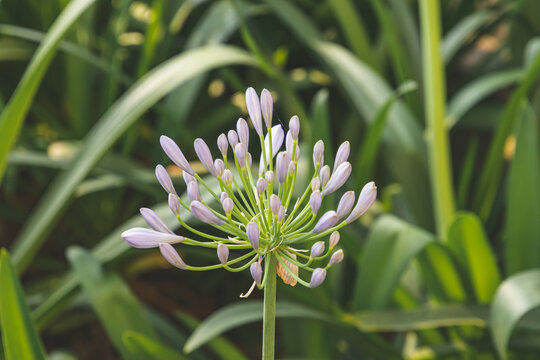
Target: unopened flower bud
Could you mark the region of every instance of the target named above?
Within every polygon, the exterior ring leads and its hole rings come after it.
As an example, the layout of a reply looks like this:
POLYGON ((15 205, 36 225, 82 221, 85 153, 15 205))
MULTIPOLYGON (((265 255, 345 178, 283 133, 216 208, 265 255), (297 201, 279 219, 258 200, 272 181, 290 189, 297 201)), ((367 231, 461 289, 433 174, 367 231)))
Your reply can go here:
POLYGON ((223 133, 218 136, 217 143, 218 148, 220 151, 223 157, 225 157, 227 156, 228 144, 227 136, 223 133))
POLYGON ((169 193, 177 194, 171 179, 168 173, 165 168, 161 165, 157 165, 155 171, 156 177, 158 181, 163 188, 163 189, 169 193))
POLYGON ((213 176, 217 176, 218 174, 214 166, 214 162, 210 150, 208 146, 203 139, 197 138, 194 142, 195 151, 201 162, 205 167, 213 176))
POLYGON ((330 168, 328 165, 326 165, 322 167, 319 173, 319 177, 321 182, 322 187, 324 188, 327 184, 330 178, 331 173, 330 168))
POLYGON ((179 167, 184 171, 185 171, 192 175, 195 173, 194 171, 178 146, 173 140, 163 134, 160 138, 160 143, 164 151, 171 160, 179 167))
POLYGON ((313 229, 313 233, 320 233, 329 229, 335 225, 337 223, 338 219, 336 212, 332 210, 331 210, 322 215, 322 216, 317 223, 313 229))
POLYGON ((232 186, 231 185, 233 181, 233 177, 232 173, 229 169, 225 169, 222 175, 222 179, 224 183, 228 186, 232 186))
POLYGON ((274 172, 270 170, 265 173, 265 179, 268 185, 273 183, 274 176, 274 172))
POLYGON ((272 124, 273 106, 273 101, 271 93, 267 89, 263 89, 262 93, 261 94, 261 106, 262 114, 264 118, 267 129, 271 128, 272 124))
POLYGON ((259 262, 257 261, 253 262, 250 267, 250 272, 253 278, 257 285, 261 285, 262 279, 262 268, 259 262))
POLYGON ((317 214, 321 206, 322 202, 322 196, 320 190, 316 190, 311 194, 310 199, 310 207, 314 216, 315 215, 317 214))
POLYGON ((238 143, 235 147, 235 153, 239 164, 242 169, 246 167, 247 148, 246 148, 245 144, 241 143, 238 143))
POLYGON ((259 196, 261 196, 264 192, 266 190, 267 184, 266 180, 263 178, 259 178, 257 181, 256 185, 256 189, 259 196))
POLYGON ((295 170, 295 166, 294 162, 290 161, 289 163, 288 170, 288 174, 292 176, 294 174, 295 170))
MULTIPOLYGON (((272 140, 272 153, 270 153, 270 145, 269 134, 266 134, 264 141, 266 158, 266 162, 268 165, 279 151, 283 143, 284 139, 284 132, 282 126, 279 124, 271 128, 272 140)), ((261 173, 265 170, 263 154, 261 154, 260 162, 259 167, 259 173, 261 173)))
POLYGON ((198 200, 196 201, 201 201, 201 196, 197 182, 191 181, 187 186, 187 194, 191 201, 198 200))
POLYGON ((298 137, 300 129, 300 122, 298 116, 294 115, 296 116, 291 117, 290 121, 289 122, 289 128, 291 132, 292 136, 295 141, 298 141, 298 137))
POLYGON ((206 223, 214 225, 223 225, 224 221, 216 215, 208 208, 200 202, 195 200, 191 202, 190 208, 193 215, 200 220, 206 223))
POLYGON ((185 171, 183 171, 182 174, 183 179, 186 185, 187 186, 190 182, 195 181, 197 181, 196 178, 187 172, 185 171))
POLYGON ((234 151, 235 148, 237 143, 238 143, 238 135, 236 131, 234 130, 229 130, 228 135, 227 134, 229 145, 230 145, 232 150, 234 151))
POLYGON ((282 184, 284 183, 286 178, 288 169, 288 165, 290 162, 290 157, 288 152, 284 151, 279 153, 276 159, 276 171, 279 183, 282 184))
POLYGON ((340 249, 338 250, 332 254, 331 258, 328 264, 329 267, 335 265, 339 263, 343 260, 344 256, 343 250, 340 249))
POLYGON ((279 223, 283 222, 285 215, 286 211, 285 207, 281 205, 279 210, 278 212, 277 219, 279 223))
POLYGON ((228 198, 223 199, 222 204, 223 209, 227 216, 230 216, 234 208, 234 201, 231 199, 227 197, 228 198))
POLYGON ((310 256, 311 258, 315 258, 321 256, 325 249, 325 245, 324 241, 319 241, 315 243, 314 243, 311 249, 310 256))
POLYGON ((281 204, 281 202, 279 198, 276 194, 272 194, 270 198, 270 207, 273 214, 273 215, 277 217, 281 204))
POLYGON ((252 246, 255 250, 259 250, 259 228, 256 222, 252 221, 246 225, 246 233, 249 241, 252 246))
POLYGON ((294 157, 294 161, 297 162, 298 162, 298 161, 300 157, 300 147, 297 146, 295 152, 294 157))
POLYGON ((221 177, 225 169, 225 165, 223 160, 221 159, 216 159, 214 162, 214 166, 216 170, 217 177, 221 177))
POLYGON ((338 243, 340 239, 340 234, 338 231, 334 231, 330 236, 329 241, 329 245, 330 249, 334 248, 338 243))
POLYGON ((168 243, 159 243, 159 245, 160 251, 163 257, 172 265, 180 269, 184 270, 188 268, 187 264, 185 263, 173 246, 168 243))
POLYGON ((287 151, 291 154, 294 146, 294 141, 291 133, 290 130, 289 130, 286 135, 285 146, 287 151))
POLYGON ((339 165, 348 160, 348 159, 350 152, 350 145, 349 141, 344 141, 340 146, 336 154, 334 165, 334 170, 335 172, 339 165))
POLYGON ((123 232, 121 235, 122 239, 127 242, 131 246, 137 248, 153 248, 159 246, 160 243, 170 243, 174 244, 183 242, 185 239, 184 237, 173 234, 161 232, 146 228, 136 227, 123 232))
POLYGON ((229 255, 229 249, 225 244, 221 243, 220 243, 217 248, 217 254, 218 258, 222 265, 224 265, 227 263, 229 255))
POLYGON ((247 157, 246 155, 247 161, 247 163, 250 168, 252 167, 252 156, 250 152, 247 152, 247 157))
POLYGON ((326 196, 332 193, 341 187, 348 179, 352 171, 352 165, 348 162, 344 162, 339 165, 324 188, 323 189, 322 194, 326 196))
POLYGON ((223 202, 226 198, 230 198, 229 197, 227 193, 228 192, 222 192, 220 196, 220 200, 222 204, 223 202))
POLYGON ((247 123, 243 118, 239 118, 237 122, 237 132, 239 140, 239 141, 243 143, 248 147, 249 143, 249 127, 247 123))
POLYGON ((245 96, 246 100, 246 104, 251 121, 258 135, 261 136, 263 133, 261 113, 260 103, 257 94, 254 89, 251 87, 247 89, 245 96))
POLYGON ((175 215, 175 216, 179 216, 179 209, 180 205, 179 203, 178 196, 175 194, 169 194, 168 201, 169 207, 171 210, 175 215))
POLYGON ((315 143, 313 151, 313 159, 314 165, 316 168, 319 164, 321 167, 324 163, 324 143, 321 139, 315 143))
POLYGON ((326 270, 321 268, 317 268, 313 271, 310 283, 310 288, 315 288, 319 286, 324 282, 326 275, 326 270))
POLYGON ((320 190, 320 181, 318 177, 316 177, 312 179, 311 183, 311 187, 312 191, 320 190))
POLYGON ((370 182, 364 186, 360 194, 356 205, 345 221, 346 223, 350 223, 356 220, 368 210, 376 199, 377 192, 377 188, 374 182, 370 182))
POLYGON ((155 213, 152 209, 146 208, 142 207, 144 208, 140 208, 140 212, 147 224, 152 228, 157 231, 165 233, 174 234, 172 230, 167 226, 157 213, 155 213))
POLYGON ((351 210, 355 200, 355 195, 354 191, 347 191, 341 198, 336 211, 338 218, 340 219, 346 216, 350 211, 351 210))

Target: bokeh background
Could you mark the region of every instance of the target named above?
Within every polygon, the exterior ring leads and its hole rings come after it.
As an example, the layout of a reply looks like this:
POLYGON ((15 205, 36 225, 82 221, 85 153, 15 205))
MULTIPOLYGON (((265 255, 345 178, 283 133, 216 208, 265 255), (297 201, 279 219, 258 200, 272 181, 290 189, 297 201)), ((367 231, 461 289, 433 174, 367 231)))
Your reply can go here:
MULTIPOLYGON (((326 159, 331 159, 341 141, 350 140, 353 173, 346 186, 358 193, 366 181, 377 181, 379 198, 367 215, 342 231, 340 245, 347 255, 319 289, 307 289, 279 283, 276 352, 279 359, 384 359, 495 358, 534 359, 540 352, 540 319, 535 309, 540 303, 540 170, 538 118, 540 114, 540 2, 536 0, 270 0, 262 1, 146 0, 0 0, 0 246, 6 249, 0 259, 0 321, 3 340, 0 359, 109 359, 256 359, 261 355, 261 291, 256 291, 246 300, 237 297, 251 286, 250 273, 186 272, 171 268, 156 250, 132 250, 120 239, 121 231, 143 223, 137 209, 152 206, 172 227, 175 221, 166 204, 167 197, 153 175, 156 164, 166 164, 179 193, 185 190, 179 169, 171 165, 158 144, 161 133, 175 139, 194 166, 202 171, 192 147, 194 138, 204 138, 217 156, 216 137, 234 127, 238 117, 247 117, 243 94, 248 86, 271 89, 275 101, 274 122, 300 116, 302 152, 307 165, 314 141, 325 140, 326 159)), ((188 263, 215 263, 214 252, 180 248, 188 263)), ((337 206, 338 194, 326 202, 326 210, 337 206)))

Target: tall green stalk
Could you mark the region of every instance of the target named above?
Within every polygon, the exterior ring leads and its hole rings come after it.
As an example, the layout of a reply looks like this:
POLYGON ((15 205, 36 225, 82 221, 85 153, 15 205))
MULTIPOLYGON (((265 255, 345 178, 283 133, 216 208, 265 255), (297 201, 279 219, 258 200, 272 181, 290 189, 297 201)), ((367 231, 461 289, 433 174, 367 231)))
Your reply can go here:
POLYGON ((440 42, 440 12, 438 0, 420 0, 420 18, 422 33, 424 87, 425 97, 426 129, 429 154, 431 182, 436 220, 437 232, 440 239, 445 241, 448 227, 454 216, 455 209, 448 139, 445 123, 445 81, 440 42))
POLYGON ((266 283, 264 289, 264 302, 263 325, 263 349, 262 360, 274 360, 275 336, 276 287, 276 256, 270 253, 266 258, 268 262, 266 269, 267 272, 266 277, 266 283))

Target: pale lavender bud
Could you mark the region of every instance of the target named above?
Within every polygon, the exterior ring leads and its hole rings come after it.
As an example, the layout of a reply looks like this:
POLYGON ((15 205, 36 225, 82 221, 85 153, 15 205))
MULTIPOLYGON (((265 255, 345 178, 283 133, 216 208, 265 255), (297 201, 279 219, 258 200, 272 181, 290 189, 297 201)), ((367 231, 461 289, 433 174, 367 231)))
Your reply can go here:
POLYGON ((272 123, 273 107, 273 101, 271 93, 267 89, 263 89, 262 93, 261 94, 261 106, 262 114, 264 118, 266 125, 267 129, 271 128, 272 123))
POLYGON ((159 243, 159 245, 160 251, 163 257, 172 265, 180 269, 184 270, 188 268, 188 266, 183 260, 173 246, 167 243, 159 243))
POLYGON ((196 178, 187 172, 185 171, 183 171, 182 174, 183 179, 186 185, 193 181, 197 181, 196 178))
POLYGON ((246 97, 246 104, 251 121, 258 135, 261 136, 263 133, 261 111, 259 99, 254 89, 251 87, 246 90, 245 99, 246 97))
POLYGON ((322 196, 320 191, 318 190, 317 190, 313 192, 310 197, 310 206, 313 214, 316 215, 320 208, 322 203, 322 196))
POLYGON ((292 176, 294 174, 295 170, 295 166, 294 162, 290 161, 289 163, 288 170, 288 174, 292 176))
POLYGON ((257 181, 256 186, 257 193, 261 196, 264 192, 266 190, 267 184, 266 180, 263 178, 259 178, 257 181))
POLYGON ((284 219, 286 210, 284 206, 282 205, 281 205, 278 212, 277 218, 278 222, 282 222, 284 219))
POLYGON ((247 123, 243 118, 239 118, 236 125, 237 129, 237 133, 238 135, 239 141, 243 143, 248 147, 249 143, 249 127, 247 123))
POLYGON ((317 223, 313 229, 312 233, 320 233, 329 229, 335 225, 337 223, 338 219, 336 212, 332 210, 331 210, 322 215, 322 216, 317 223))
POLYGON ((238 143, 238 135, 236 131, 234 130, 229 130, 228 135, 228 139, 229 145, 230 145, 232 150, 234 151, 235 148, 237 143, 238 143))
POLYGON ((228 198, 223 199, 222 201, 222 205, 223 209, 227 216, 230 216, 232 212, 234 207, 234 203, 233 200, 227 197, 228 198))
POLYGON ((218 136, 217 143, 218 148, 220 151, 223 157, 225 157, 227 156, 228 144, 227 136, 223 133, 218 136))
POLYGON ((322 187, 324 188, 327 184, 330 178, 331 173, 330 171, 330 167, 327 165, 326 165, 322 167, 319 173, 319 177, 321 182, 322 187))
POLYGON ((283 184, 287 175, 288 167, 289 162, 290 164, 290 157, 288 151, 283 151, 285 152, 281 152, 277 155, 276 162, 276 171, 279 183, 283 184))
POLYGON ((360 194, 356 205, 345 221, 346 223, 350 223, 356 220, 368 210, 376 199, 377 192, 377 188, 374 182, 370 182, 364 186, 360 194))
POLYGON ((317 167, 317 165, 323 166, 324 162, 324 143, 321 139, 315 143, 313 151, 313 158, 314 166, 317 167))
POLYGON ((164 151, 167 155, 176 165, 189 174, 194 175, 194 171, 178 146, 173 140, 163 134, 160 138, 160 143, 164 151))
POLYGON ((329 245, 330 249, 334 248, 338 243, 340 239, 340 234, 338 231, 334 231, 330 236, 329 241, 329 245))
POLYGON ((279 198, 276 194, 272 194, 270 198, 270 207, 273 214, 273 215, 277 217, 281 204, 281 202, 279 198))
POLYGON ((316 177, 312 179, 311 183, 311 187, 312 191, 315 191, 320 189, 320 181, 318 177, 316 177))
POLYGON ((217 248, 217 254, 218 258, 222 265, 224 265, 227 263, 229 255, 229 249, 225 244, 221 243, 220 243, 217 248))
POLYGON ((300 124, 298 116, 294 115, 296 116, 291 117, 290 121, 289 122, 289 128, 291 132, 291 134, 294 140, 298 141, 298 137, 300 129, 300 124))
POLYGON ((336 154, 334 166, 334 170, 335 172, 339 165, 348 160, 348 159, 350 152, 350 145, 349 141, 344 141, 340 146, 336 154))
MULTIPOLYGON (((271 128, 272 140, 272 154, 270 154, 270 148, 269 135, 267 134, 264 141, 267 164, 272 160, 279 151, 283 143, 285 136, 282 126, 279 124, 271 128)), ((264 159, 262 153, 261 155, 259 169, 259 173, 261 173, 265 170, 264 165, 264 159)))
POLYGON ((294 141, 292 136, 290 130, 289 130, 286 135, 285 146, 287 151, 291 154, 294 146, 294 141))
POLYGON ((325 245, 324 241, 319 241, 315 243, 314 243, 311 249, 310 256, 311 258, 315 258, 321 256, 325 249, 325 245))
POLYGON ((272 184, 273 182, 274 176, 274 172, 270 170, 265 173, 265 179, 267 182, 267 184, 272 184))
POLYGON ((313 271, 312 276, 310 282, 310 286, 311 288, 315 288, 319 286, 324 282, 326 275, 326 270, 321 268, 317 268, 313 271))
POLYGON ((165 233, 174 234, 173 232, 164 222, 159 216, 159 215, 152 210, 148 208, 140 208, 140 212, 144 219, 147 224, 152 228, 157 231, 165 233))
POLYGON ((197 182, 191 181, 187 186, 187 194, 191 201, 198 200, 196 201, 201 201, 201 196, 197 182))
POLYGON ((332 266, 337 264, 341 262, 343 260, 344 256, 343 250, 340 249, 338 250, 332 254, 331 258, 328 264, 328 266, 332 266))
POLYGON ((262 268, 259 262, 257 261, 253 263, 252 263, 250 267, 250 272, 253 278, 257 285, 261 285, 262 279, 262 268))
POLYGON ((175 194, 169 194, 168 201, 169 207, 171 210, 175 215, 175 216, 179 216, 179 210, 180 206, 178 198, 179 197, 175 194))
POLYGON ((205 167, 213 176, 217 176, 217 172, 214 166, 212 155, 208 146, 202 138, 197 138, 194 142, 195 151, 201 162, 205 167))
POLYGON ((223 201, 227 198, 229 198, 228 194, 226 192, 222 192, 220 196, 220 200, 223 204, 223 201))
POLYGON ((252 246, 255 250, 259 250, 259 228, 256 222, 252 221, 246 225, 246 233, 249 241, 252 246))
POLYGON ((185 239, 185 237, 179 236, 174 234, 159 232, 151 229, 136 227, 123 232, 121 235, 122 239, 127 242, 131 246, 137 248, 153 248, 159 246, 160 243, 171 243, 173 244, 183 242, 185 239))
POLYGON ((214 225, 223 225, 225 222, 212 212, 212 211, 199 201, 196 200, 191 202, 190 208, 193 215, 200 220, 206 223, 214 225))
POLYGON ((161 165, 157 165, 155 170, 155 174, 158 181, 163 188, 163 189, 169 193, 177 194, 171 179, 168 173, 165 168, 161 165))
POLYGON ((301 147, 297 146, 295 151, 294 158, 294 159, 297 163, 300 157, 300 148, 301 147))
POLYGON ((246 165, 247 149, 244 143, 238 143, 235 147, 235 153, 237 160, 239 164, 242 169, 245 168, 246 165))
POLYGON ((333 174, 327 184, 323 189, 322 195, 328 195, 332 193, 341 187, 348 179, 352 171, 352 167, 349 162, 345 162, 338 166, 338 167, 333 174))
POLYGON ((247 152, 247 162, 249 167, 251 168, 252 164, 252 156, 250 152, 247 152))
POLYGON ((216 170, 217 176, 220 177, 222 176, 223 172, 225 169, 225 165, 223 160, 221 159, 216 159, 214 162, 214 166, 216 170))
POLYGON ((233 176, 231 171, 229 169, 225 169, 222 175, 222 179, 224 183, 228 186, 231 186, 233 180, 233 176))
POLYGON ((338 218, 340 219, 346 216, 350 211, 351 210, 355 200, 355 192, 353 191, 347 191, 341 198, 336 211, 338 218))

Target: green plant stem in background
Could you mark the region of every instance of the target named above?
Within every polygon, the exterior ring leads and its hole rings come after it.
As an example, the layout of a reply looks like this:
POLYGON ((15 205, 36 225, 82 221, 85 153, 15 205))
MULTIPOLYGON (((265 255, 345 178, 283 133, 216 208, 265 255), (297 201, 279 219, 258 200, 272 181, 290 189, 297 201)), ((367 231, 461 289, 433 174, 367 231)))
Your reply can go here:
POLYGON ((445 242, 448 227, 454 216, 455 209, 448 139, 445 123, 445 82, 440 44, 440 13, 438 0, 420 0, 420 16, 422 35, 424 83, 426 123, 426 130, 428 142, 431 182, 438 237, 445 242))
POLYGON ((264 302, 263 325, 263 350, 262 360, 274 360, 275 336, 275 323, 276 301, 276 259, 275 255, 267 256, 268 265, 266 271, 267 280, 264 289, 264 302))

